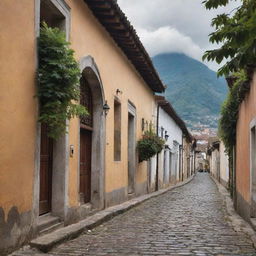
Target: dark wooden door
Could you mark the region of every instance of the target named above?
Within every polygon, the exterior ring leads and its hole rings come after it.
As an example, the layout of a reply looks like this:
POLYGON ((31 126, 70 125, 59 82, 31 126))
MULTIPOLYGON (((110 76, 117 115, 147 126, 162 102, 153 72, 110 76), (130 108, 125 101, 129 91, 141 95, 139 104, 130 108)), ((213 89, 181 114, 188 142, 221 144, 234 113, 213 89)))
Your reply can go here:
POLYGON ((86 203, 90 202, 91 198, 91 154, 92 148, 91 150, 92 142, 92 133, 90 130, 82 129, 80 131, 80 197, 82 202, 86 203))
POLYGON ((52 159, 53 147, 53 143, 52 139, 49 138, 47 134, 47 127, 44 123, 41 126, 41 140, 40 161, 40 183, 39 210, 39 214, 41 215, 47 213, 51 211, 51 206, 52 186, 52 159))

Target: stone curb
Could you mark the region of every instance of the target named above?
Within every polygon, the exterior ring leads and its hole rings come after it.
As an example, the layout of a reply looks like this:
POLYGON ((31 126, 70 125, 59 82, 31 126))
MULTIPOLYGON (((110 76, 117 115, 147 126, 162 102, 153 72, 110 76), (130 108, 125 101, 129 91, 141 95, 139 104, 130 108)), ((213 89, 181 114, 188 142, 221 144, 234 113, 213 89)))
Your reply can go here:
POLYGON ((51 233, 37 238, 31 241, 30 244, 31 247, 38 249, 43 252, 49 252, 52 248, 61 243, 79 236, 82 233, 86 230, 90 230, 96 227, 118 215, 123 213, 136 206, 150 199, 161 195, 176 188, 183 186, 190 182, 194 177, 194 175, 189 178, 189 179, 174 186, 164 189, 159 190, 159 191, 144 195, 125 202, 119 205, 108 208, 97 213, 77 223, 59 229, 51 233))
POLYGON ((210 176, 215 183, 219 191, 223 198, 225 205, 228 219, 229 219, 233 228, 236 232, 241 232, 246 234, 252 241, 254 248, 256 248, 256 234, 254 230, 249 223, 244 220, 235 210, 233 204, 233 202, 227 189, 221 184, 213 177, 210 174, 210 176))

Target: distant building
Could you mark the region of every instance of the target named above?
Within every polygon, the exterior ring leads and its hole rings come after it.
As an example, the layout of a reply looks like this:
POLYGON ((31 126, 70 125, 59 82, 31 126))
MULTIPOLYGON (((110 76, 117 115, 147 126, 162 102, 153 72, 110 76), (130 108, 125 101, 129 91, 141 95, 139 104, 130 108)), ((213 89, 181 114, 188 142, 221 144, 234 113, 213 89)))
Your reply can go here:
POLYGON ((213 177, 217 180, 224 186, 229 189, 229 159, 225 151, 225 147, 223 142, 217 137, 211 137, 210 139, 209 137, 208 152, 207 150, 210 168, 210 172, 213 177))
POLYGON ((149 190, 152 191, 166 187, 171 184, 174 184, 191 176, 195 171, 195 162, 194 141, 185 124, 181 118, 177 114, 169 102, 162 96, 155 96, 156 102, 157 129, 158 136, 162 137, 165 141, 165 147, 163 151, 149 161, 149 190))

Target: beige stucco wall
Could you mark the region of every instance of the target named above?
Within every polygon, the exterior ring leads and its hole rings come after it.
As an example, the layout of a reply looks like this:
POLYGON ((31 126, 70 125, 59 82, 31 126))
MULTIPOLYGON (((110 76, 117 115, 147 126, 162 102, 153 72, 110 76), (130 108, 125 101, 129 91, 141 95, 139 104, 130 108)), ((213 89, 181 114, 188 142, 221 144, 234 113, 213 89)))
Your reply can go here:
POLYGON ((183 157, 182 155, 183 159, 183 178, 184 180, 188 178, 189 177, 189 173, 190 169, 189 168, 190 160, 188 160, 190 155, 190 144, 186 138, 183 138, 183 157))
POLYGON ((238 122, 237 123, 237 128, 236 163, 236 186, 238 193, 242 196, 244 200, 250 203, 250 123, 256 116, 256 74, 254 74, 253 80, 251 86, 250 92, 240 106, 238 122))
POLYGON ((28 0, 16 1, 18 0, 0 0, 0 84, 1 88, 0 101, 0 200, 0 208, 2 207, 5 213, 5 219, 9 211, 12 206, 17 206, 19 213, 25 212, 30 210, 32 206, 32 199, 34 172, 35 137, 36 125, 36 114, 35 83, 34 84, 36 64, 35 59, 34 1, 28 0))
MULTIPOLYGON (((108 34, 95 18, 82 0, 70 1, 66 2, 71 8, 72 17, 71 18, 71 46, 75 51, 77 60, 89 55, 93 57, 98 67, 101 77, 104 89, 105 98, 110 106, 110 110, 106 118, 106 154, 105 187, 106 193, 123 187, 127 187, 128 182, 127 149, 127 134, 128 130, 127 126, 128 116, 128 99, 136 106, 137 127, 136 131, 137 141, 141 136, 141 119, 143 118, 148 121, 152 120, 152 114, 154 110, 154 100, 152 91, 146 86, 144 82, 130 63, 108 34), (122 106, 122 124, 121 161, 116 163, 113 159, 114 154, 113 150, 114 134, 114 100, 117 88, 123 92, 119 96, 122 106)), ((69 202, 70 206, 74 206, 78 204, 78 159, 79 155, 78 148, 79 138, 78 134, 79 124, 78 120, 71 120, 69 142, 75 146, 75 155, 70 161, 69 165, 70 169, 69 178, 69 202)), ((136 183, 141 184, 147 181, 147 164, 144 162, 139 164, 136 173, 136 183)))
POLYGON ((229 162, 227 154, 225 152, 225 147, 223 142, 221 140, 220 145, 220 177, 222 181, 224 181, 225 184, 223 185, 227 185, 229 180, 229 162))
POLYGON ((217 179, 219 179, 218 168, 218 162, 219 154, 219 150, 215 149, 214 149, 211 154, 210 159, 210 171, 213 176, 217 179))

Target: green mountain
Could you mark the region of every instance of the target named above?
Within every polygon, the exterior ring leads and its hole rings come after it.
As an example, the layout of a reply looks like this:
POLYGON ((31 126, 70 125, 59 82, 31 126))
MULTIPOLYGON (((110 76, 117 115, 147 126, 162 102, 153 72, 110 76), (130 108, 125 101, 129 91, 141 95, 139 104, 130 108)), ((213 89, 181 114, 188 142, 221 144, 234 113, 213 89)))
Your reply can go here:
POLYGON ((202 63, 183 54, 175 53, 170 53, 168 54, 162 54, 155 56, 152 60, 163 82, 168 86, 165 92, 165 96, 171 103, 177 112, 184 120, 190 128, 196 128, 201 124, 206 127, 216 128, 221 105, 226 96, 228 90, 224 78, 217 78, 216 72, 210 70, 207 66, 202 63))

